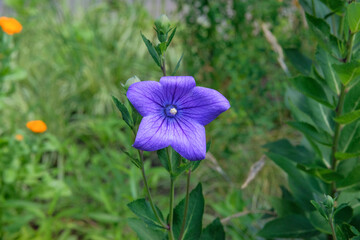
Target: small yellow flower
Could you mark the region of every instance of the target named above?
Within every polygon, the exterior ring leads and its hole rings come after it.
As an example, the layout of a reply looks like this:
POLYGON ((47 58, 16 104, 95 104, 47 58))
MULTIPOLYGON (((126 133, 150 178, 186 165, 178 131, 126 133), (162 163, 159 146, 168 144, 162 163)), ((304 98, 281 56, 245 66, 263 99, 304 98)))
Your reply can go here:
POLYGON ((35 133, 42 133, 46 131, 47 129, 47 125, 41 120, 33 120, 35 121, 31 121, 27 122, 26 127, 30 130, 35 133))
POLYGON ((17 134, 16 133, 15 138, 17 141, 22 141, 24 138, 25 137, 21 134, 17 134))
POLYGON ((12 35, 21 32, 22 28, 22 26, 16 19, 12 18, 4 17, 0 17, 0 25, 4 32, 8 34, 8 35, 12 35))

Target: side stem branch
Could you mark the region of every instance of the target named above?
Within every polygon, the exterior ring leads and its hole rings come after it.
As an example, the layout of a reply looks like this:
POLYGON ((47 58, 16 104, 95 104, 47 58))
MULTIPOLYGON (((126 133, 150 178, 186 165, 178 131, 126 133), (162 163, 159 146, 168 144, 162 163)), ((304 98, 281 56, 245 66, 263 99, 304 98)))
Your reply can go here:
POLYGON ((183 238, 186 223, 186 219, 188 210, 189 200, 190 185, 191 171, 191 167, 188 172, 187 179, 186 191, 185 204, 184 214, 183 216, 182 225, 179 237, 179 240, 182 240, 183 238))
POLYGON ((157 210, 156 209, 154 204, 153 203, 152 197, 150 191, 147 180, 144 167, 144 161, 143 152, 142 150, 138 150, 140 159, 141 159, 141 170, 144 184, 147 194, 151 207, 157 219, 161 224, 164 228, 167 228, 166 224, 162 221, 159 215, 157 210))

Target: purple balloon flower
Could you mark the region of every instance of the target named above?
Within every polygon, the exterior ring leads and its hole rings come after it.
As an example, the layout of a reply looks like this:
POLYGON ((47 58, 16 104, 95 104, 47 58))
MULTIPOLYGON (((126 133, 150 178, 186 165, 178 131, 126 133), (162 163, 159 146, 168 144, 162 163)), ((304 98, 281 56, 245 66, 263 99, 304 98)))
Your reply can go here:
POLYGON ((189 76, 161 77, 160 82, 152 81, 144 81, 135 83, 130 86, 127 92, 127 97, 136 109, 143 117, 133 146, 138 149, 146 151, 155 151, 170 146, 183 157, 189 160, 201 160, 205 158, 206 152, 206 139, 204 126, 212 121, 223 112, 230 108, 230 104, 226 98, 216 90, 202 87, 197 87, 194 78, 189 76))

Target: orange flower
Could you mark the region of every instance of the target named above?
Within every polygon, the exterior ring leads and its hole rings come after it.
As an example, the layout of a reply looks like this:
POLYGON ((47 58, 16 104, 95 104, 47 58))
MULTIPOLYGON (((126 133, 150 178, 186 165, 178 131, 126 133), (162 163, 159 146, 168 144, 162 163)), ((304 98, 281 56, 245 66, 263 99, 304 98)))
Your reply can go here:
POLYGON ((35 133, 42 133, 46 131, 47 129, 47 125, 41 120, 33 120, 35 121, 31 121, 27 122, 26 127, 30 130, 35 133))
POLYGON ((22 141, 24 139, 23 135, 19 134, 17 134, 16 133, 15 138, 17 141, 22 141))
POLYGON ((0 25, 4 32, 10 35, 12 35, 21 32, 22 28, 22 26, 16 19, 12 18, 4 17, 0 17, 0 25))

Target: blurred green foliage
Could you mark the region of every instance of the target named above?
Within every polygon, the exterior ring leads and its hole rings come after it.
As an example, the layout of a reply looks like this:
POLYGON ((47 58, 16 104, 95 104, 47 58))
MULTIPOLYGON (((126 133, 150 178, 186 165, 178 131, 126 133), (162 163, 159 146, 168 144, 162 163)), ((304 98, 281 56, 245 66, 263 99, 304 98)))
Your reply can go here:
MULTIPOLYGON (((141 176, 123 151, 132 153, 130 132, 121 120, 111 100, 111 96, 120 96, 121 83, 135 74, 142 80, 157 80, 162 74, 153 63, 141 38, 140 30, 151 40, 153 17, 145 10, 140 0, 130 4, 125 1, 105 1, 84 7, 75 1, 70 6, 68 1, 46 1, 6 0, 6 5, 17 14, 17 18, 23 25, 22 33, 11 38, 3 35, 3 41, 8 41, 11 49, 7 58, 3 58, 1 70, 0 123, 0 163, 2 215, 4 239, 135 239, 135 235, 128 226, 127 218, 133 216, 125 204, 143 195, 141 176), (25 129, 26 121, 40 118, 49 126, 45 134, 34 134, 25 129), (15 141, 15 134, 23 134, 24 141, 15 141)), ((264 36, 261 24, 268 23, 280 46, 302 48, 309 52, 313 50, 302 38, 307 37, 301 13, 295 2, 270 0, 260 3, 256 1, 225 1, 183 0, 178 2, 179 20, 176 24, 178 37, 174 39, 166 57, 169 71, 173 71, 179 58, 184 55, 178 75, 193 75, 200 85, 217 89, 230 100, 232 108, 206 129, 212 141, 211 153, 215 156, 215 161, 205 161, 192 180, 194 186, 199 178, 204 182, 205 208, 204 226, 211 222, 215 216, 223 219, 237 212, 249 212, 240 218, 233 218, 227 222, 226 230, 230 239, 256 239, 255 234, 262 224, 258 221, 261 213, 253 213, 255 209, 267 206, 264 195, 280 191, 275 185, 281 178, 270 164, 260 175, 258 180, 243 191, 239 189, 252 163, 262 156, 261 145, 269 141, 289 134, 288 128, 282 125, 289 117, 283 105, 286 75, 277 62, 278 54, 264 36)), ((168 191, 167 183, 162 182, 166 175, 156 162, 147 161, 145 166, 148 173, 153 195, 160 195, 168 191)), ((165 199, 156 198, 158 206, 166 205, 165 199)), ((7 52, 1 48, 2 55, 7 52)))

